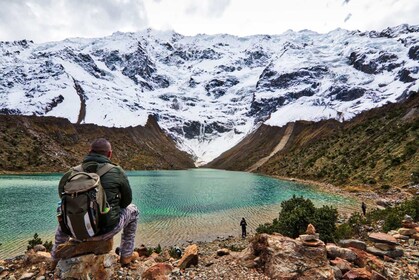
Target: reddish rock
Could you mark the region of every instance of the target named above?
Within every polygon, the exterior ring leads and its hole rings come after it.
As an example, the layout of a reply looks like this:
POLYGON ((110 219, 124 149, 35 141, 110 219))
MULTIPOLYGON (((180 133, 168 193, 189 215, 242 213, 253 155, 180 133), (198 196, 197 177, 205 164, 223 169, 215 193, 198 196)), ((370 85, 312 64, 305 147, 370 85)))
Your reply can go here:
POLYGON ((77 256, 91 254, 99 255, 108 253, 112 250, 113 244, 113 238, 105 241, 91 241, 79 242, 72 240, 58 246, 55 255, 57 259, 64 259, 71 258, 77 256))
POLYGON ((365 268, 354 268, 344 274, 343 279, 348 280, 370 280, 372 274, 365 268))
POLYGON ((392 236, 388 234, 380 232, 378 233, 372 233, 368 235, 370 239, 374 242, 385 243, 394 245, 398 245, 398 243, 396 239, 392 236))
POLYGON ((381 250, 385 251, 392 250, 396 249, 396 245, 392 245, 385 243, 374 243, 374 247, 375 247, 381 250))
POLYGON ((354 260, 354 264, 360 267, 369 267, 376 270, 381 271, 383 271, 384 267, 383 263, 380 259, 373 255, 365 251, 357 249, 358 248, 350 248, 356 255, 357 257, 355 261, 354 260))
POLYGON ((302 241, 302 244, 305 246, 314 247, 325 246, 324 242, 320 240, 317 240, 313 241, 302 241))
POLYGON ((352 264, 348 261, 344 259, 340 258, 336 258, 335 260, 331 260, 330 263, 334 266, 338 267, 342 272, 343 273, 345 273, 351 269, 352 269, 352 264))
POLYGON ((349 248, 343 248, 339 247, 334 244, 327 244, 326 247, 328 257, 331 259, 341 258, 351 262, 355 260, 357 257, 355 253, 349 248))
POLYGON ((178 266, 180 269, 184 269, 191 266, 192 265, 197 265, 198 263, 198 246, 195 244, 191 244, 193 245, 189 245, 185 250, 184 254, 180 260, 178 264, 178 266))
POLYGON ((168 280, 173 268, 171 265, 164 263, 158 263, 147 269, 141 276, 143 280, 168 280))
POLYGON ((316 232, 315 228, 311 223, 309 224, 308 225, 306 230, 306 234, 310 235, 314 235, 316 232))
POLYGON ((31 250, 27 252, 24 258, 26 264, 36 264, 44 262, 49 263, 47 264, 52 263, 52 261, 51 254, 48 252, 39 251, 35 253, 33 250, 31 250))
POLYGON ((59 261, 55 270, 54 279, 99 279, 103 280, 112 279, 113 271, 112 264, 117 263, 117 255, 112 253, 113 254, 106 254, 98 255, 90 254, 72 258, 66 259, 62 259, 59 261))
POLYGON ((409 236, 402 235, 398 233, 397 233, 392 236, 395 238, 401 240, 408 240, 409 238, 409 236))
POLYGON ((398 231, 399 234, 403 235, 410 236, 416 233, 416 229, 414 228, 400 228, 398 231))
POLYGON ((323 280, 334 279, 334 271, 328 261, 325 246, 317 247, 312 247, 304 246, 301 241, 280 235, 276 235, 260 234, 255 237, 253 241, 245 251, 247 255, 242 257, 243 260, 253 260, 257 268, 262 269, 267 276, 272 279, 288 279, 311 280, 323 280))
POLYGON ((340 240, 339 242, 339 246, 346 248, 347 248, 351 247, 360 249, 365 251, 367 246, 365 242, 359 240, 353 239, 346 239, 344 240, 340 240))

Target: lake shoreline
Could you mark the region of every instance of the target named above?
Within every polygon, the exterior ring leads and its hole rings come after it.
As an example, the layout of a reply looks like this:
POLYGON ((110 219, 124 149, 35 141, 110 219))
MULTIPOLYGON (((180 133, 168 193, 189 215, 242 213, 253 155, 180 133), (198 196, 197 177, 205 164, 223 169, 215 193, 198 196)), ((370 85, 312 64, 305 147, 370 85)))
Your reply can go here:
POLYGON ((404 201, 413 197, 414 195, 407 191, 397 187, 395 187, 390 191, 383 191, 379 193, 370 188, 366 186, 353 186, 349 185, 347 186, 339 187, 330 183, 323 182, 305 179, 296 178, 292 177, 287 177, 275 175, 268 175, 260 173, 262 175, 267 176, 286 181, 294 182, 304 184, 309 186, 321 192, 332 194, 337 194, 346 197, 350 198, 358 202, 359 206, 358 212, 361 212, 361 203, 365 202, 370 209, 377 208, 381 208, 377 204, 378 199, 379 200, 398 201, 402 200, 404 201))

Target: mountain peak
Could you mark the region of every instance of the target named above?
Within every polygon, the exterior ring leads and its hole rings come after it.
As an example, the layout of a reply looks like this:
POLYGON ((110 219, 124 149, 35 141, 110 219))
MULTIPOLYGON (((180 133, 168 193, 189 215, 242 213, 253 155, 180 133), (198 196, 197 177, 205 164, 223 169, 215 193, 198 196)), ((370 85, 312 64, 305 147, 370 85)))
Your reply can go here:
POLYGON ((413 91, 418 89, 419 67, 419 26, 401 25, 381 31, 356 32, 339 29, 323 34, 307 30, 296 32, 290 30, 280 35, 259 35, 239 37, 226 34, 210 35, 184 36, 173 31, 158 31, 149 29, 133 33, 116 32, 107 37, 91 39, 74 38, 58 42, 38 44, 25 40, 14 42, 0 42, 0 112, 4 114, 14 114, 65 117, 72 122, 91 123, 112 127, 121 127, 145 125, 149 115, 154 115, 158 123, 178 144, 182 149, 195 155, 197 162, 207 162, 233 146, 262 123, 278 126, 297 120, 316 120, 327 119, 348 120, 363 111, 405 98, 413 91))

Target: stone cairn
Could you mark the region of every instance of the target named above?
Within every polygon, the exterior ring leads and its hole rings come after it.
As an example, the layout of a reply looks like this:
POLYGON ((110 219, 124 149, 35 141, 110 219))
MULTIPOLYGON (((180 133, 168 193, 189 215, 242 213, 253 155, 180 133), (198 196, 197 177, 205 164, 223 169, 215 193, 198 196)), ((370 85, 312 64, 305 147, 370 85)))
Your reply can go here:
POLYGON ((310 223, 307 227, 306 234, 300 235, 299 238, 302 242, 303 245, 311 247, 317 247, 326 245, 324 243, 324 242, 319 239, 319 233, 316 233, 315 227, 311 224, 310 223))
POLYGON ((394 259, 403 256, 403 249, 397 245, 400 245, 394 237, 388 234, 380 232, 372 233, 368 235, 370 240, 373 242, 373 246, 367 246, 366 251, 376 256, 385 258, 386 257, 394 259))
POLYGON ((408 215, 405 215, 404 219, 402 221, 402 228, 400 228, 396 231, 390 231, 389 234, 390 234, 395 238, 399 240, 401 241, 399 242, 404 242, 408 241, 412 243, 419 241, 419 225, 414 223, 413 218, 408 215))

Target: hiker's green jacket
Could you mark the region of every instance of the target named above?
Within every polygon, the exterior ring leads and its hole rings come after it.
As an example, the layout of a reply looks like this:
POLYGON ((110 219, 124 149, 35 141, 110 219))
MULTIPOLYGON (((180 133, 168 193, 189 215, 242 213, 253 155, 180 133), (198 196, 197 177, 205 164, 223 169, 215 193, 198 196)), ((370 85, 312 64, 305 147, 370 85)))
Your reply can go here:
MULTIPOLYGON (((119 166, 116 166, 101 177, 101 183, 106 193, 107 200, 111 208, 111 210, 100 218, 100 223, 101 233, 105 233, 113 229, 118 224, 120 208, 126 208, 132 201, 132 192, 126 175, 123 169, 119 166)), ((83 161, 82 165, 84 172, 96 172, 98 168, 107 163, 113 163, 105 156, 91 152, 83 161)), ((61 178, 58 189, 59 195, 61 197, 64 190, 64 186, 66 182, 73 170, 72 168, 61 178)))

